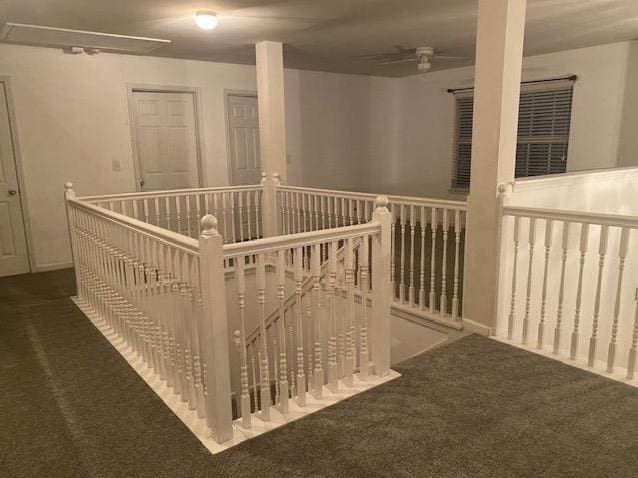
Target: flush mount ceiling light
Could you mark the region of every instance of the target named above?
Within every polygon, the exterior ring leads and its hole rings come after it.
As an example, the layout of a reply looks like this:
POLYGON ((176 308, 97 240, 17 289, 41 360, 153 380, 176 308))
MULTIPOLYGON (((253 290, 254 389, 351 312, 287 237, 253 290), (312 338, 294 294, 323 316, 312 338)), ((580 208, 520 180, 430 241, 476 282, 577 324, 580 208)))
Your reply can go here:
POLYGON ((218 18, 216 12, 210 11, 197 11, 194 16, 195 22, 200 29, 207 30, 213 30, 218 24, 218 18))

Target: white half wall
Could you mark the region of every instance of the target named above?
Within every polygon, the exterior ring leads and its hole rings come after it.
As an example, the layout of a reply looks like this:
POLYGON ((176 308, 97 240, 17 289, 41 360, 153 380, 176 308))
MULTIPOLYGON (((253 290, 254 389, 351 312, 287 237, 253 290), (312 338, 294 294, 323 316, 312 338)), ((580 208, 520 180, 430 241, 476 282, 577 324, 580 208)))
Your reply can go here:
POLYGON ((610 214, 617 214, 638 216, 638 203, 634 198, 638 197, 638 167, 628 167, 603 170, 570 173, 532 178, 519 179, 515 181, 508 202, 512 206, 555 209, 610 214))

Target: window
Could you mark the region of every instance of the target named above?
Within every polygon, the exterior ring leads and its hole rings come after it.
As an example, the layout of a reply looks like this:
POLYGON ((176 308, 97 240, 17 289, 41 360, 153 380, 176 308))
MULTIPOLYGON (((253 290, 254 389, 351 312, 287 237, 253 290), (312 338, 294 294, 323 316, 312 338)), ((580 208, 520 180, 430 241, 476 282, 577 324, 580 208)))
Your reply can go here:
MULTIPOLYGON (((566 171, 568 145, 570 128, 573 91, 573 80, 562 80, 537 83, 522 84, 519 108, 518 134, 515 169, 515 177, 523 177, 562 173, 566 171)), ((454 166, 452 188, 469 189, 470 177, 473 108, 473 91, 466 91, 456 93, 456 133, 454 166)))

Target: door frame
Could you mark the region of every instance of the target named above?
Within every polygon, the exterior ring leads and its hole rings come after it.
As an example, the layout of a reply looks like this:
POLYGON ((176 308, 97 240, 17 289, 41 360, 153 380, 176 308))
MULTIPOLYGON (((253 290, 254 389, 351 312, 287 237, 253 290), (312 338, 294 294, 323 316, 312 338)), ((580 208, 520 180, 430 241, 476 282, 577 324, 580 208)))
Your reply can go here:
POLYGON ((136 120, 134 94, 136 92, 173 93, 184 93, 191 94, 193 98, 195 129, 196 153, 196 158, 197 166, 196 171, 198 176, 197 187, 205 187, 205 177, 206 170, 202 160, 204 156, 202 120, 201 91, 200 87, 192 87, 168 85, 155 85, 131 83, 127 83, 126 88, 128 104, 130 132, 134 173, 133 182, 135 191, 142 191, 138 181, 141 169, 139 162, 139 156, 137 143, 136 128, 137 124, 136 120))
POLYGON ((234 182, 232 162, 232 154, 231 150, 232 146, 231 141, 230 113, 229 104, 229 96, 253 97, 258 99, 258 95, 256 90, 246 90, 224 89, 224 106, 226 129, 226 146, 228 183, 230 186, 235 185, 234 182))
POLYGON ((48 270, 48 268, 39 268, 36 263, 33 251, 33 237, 30 219, 24 177, 24 171, 20 146, 18 140, 18 129, 15 110, 14 106, 12 84, 13 78, 7 75, 0 75, 0 83, 4 84, 9 121, 9 125, 16 173, 19 191, 20 205, 21 213, 23 221, 25 239, 30 273, 48 270))

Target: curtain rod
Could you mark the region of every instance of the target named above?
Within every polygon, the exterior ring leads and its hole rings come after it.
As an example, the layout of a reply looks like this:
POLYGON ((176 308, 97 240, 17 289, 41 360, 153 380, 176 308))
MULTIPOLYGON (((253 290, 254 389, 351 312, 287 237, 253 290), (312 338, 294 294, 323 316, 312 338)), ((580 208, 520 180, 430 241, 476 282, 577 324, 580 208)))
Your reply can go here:
MULTIPOLYGON (((560 81, 565 80, 576 81, 579 77, 576 75, 568 75, 570 76, 559 77, 546 79, 522 81, 521 84, 530 84, 546 82, 560 81)), ((464 87, 466 88, 447 89, 447 93, 453 93, 463 91, 470 91, 474 89, 474 87, 464 87)))

